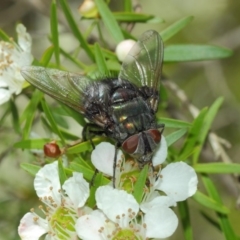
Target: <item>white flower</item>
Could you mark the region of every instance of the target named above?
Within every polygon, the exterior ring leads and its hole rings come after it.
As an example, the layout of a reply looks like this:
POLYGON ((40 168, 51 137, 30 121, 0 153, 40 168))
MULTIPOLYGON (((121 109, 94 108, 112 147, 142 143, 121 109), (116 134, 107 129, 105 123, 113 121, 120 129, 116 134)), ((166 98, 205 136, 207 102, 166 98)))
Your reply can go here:
POLYGON ((104 186, 97 189, 96 196, 97 205, 99 210, 94 211, 87 215, 82 216, 78 219, 75 227, 79 237, 84 240, 88 240, 95 239, 93 240, 112 239, 135 239, 158 238, 164 238, 173 234, 176 229, 178 222, 177 218, 173 211, 170 208, 163 204, 159 204, 158 206, 151 209, 142 217, 140 218, 139 205, 133 196, 122 190, 114 189, 109 186, 104 186))
POLYGON ((20 69, 24 66, 32 65, 33 57, 31 53, 31 39, 30 35, 26 32, 26 28, 22 24, 18 24, 16 29, 18 36, 18 44, 11 40, 10 42, 0 41, 0 105, 8 101, 13 93, 18 94, 21 92, 24 81, 24 79, 21 74, 20 69))
POLYGON ((39 239, 43 234, 48 233, 46 239, 68 239, 76 239, 76 233, 73 227, 78 217, 90 212, 92 210, 85 206, 86 201, 89 196, 89 185, 83 178, 83 174, 74 172, 72 177, 65 181, 62 187, 63 191, 61 189, 58 172, 58 163, 56 161, 41 168, 36 175, 34 182, 34 187, 39 198, 46 206, 45 211, 42 206, 41 209, 47 217, 45 218, 39 217, 35 212, 27 213, 21 220, 18 230, 21 239, 28 240, 32 240, 39 239))
POLYGON ((117 46, 115 51, 117 56, 118 60, 122 62, 124 60, 131 49, 136 42, 137 41, 135 41, 131 39, 127 39, 129 40, 124 40, 120 42, 117 46))

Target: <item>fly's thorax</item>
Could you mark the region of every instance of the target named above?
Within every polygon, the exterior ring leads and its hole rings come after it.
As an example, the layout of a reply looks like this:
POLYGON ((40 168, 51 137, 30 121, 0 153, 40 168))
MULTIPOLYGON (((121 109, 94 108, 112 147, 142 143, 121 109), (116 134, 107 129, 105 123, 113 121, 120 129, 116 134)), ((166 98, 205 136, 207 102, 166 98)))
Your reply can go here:
POLYGON ((129 137, 122 143, 122 146, 123 150, 132 156, 140 163, 144 164, 150 161, 151 161, 152 156, 161 140, 161 132, 157 129, 148 129, 148 130, 141 132, 140 132, 129 137))

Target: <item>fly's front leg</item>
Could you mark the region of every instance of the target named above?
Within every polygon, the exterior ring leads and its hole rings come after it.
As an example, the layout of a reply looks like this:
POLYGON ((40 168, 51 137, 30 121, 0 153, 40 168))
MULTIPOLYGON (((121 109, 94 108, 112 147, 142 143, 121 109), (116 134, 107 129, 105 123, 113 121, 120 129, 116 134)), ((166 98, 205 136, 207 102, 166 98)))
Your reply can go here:
POLYGON ((116 173, 117 158, 117 153, 118 149, 120 146, 120 145, 117 141, 115 144, 115 151, 113 165, 113 188, 115 188, 116 173))
POLYGON ((157 128, 161 128, 160 134, 161 133, 162 134, 164 130, 165 126, 165 124, 159 124, 158 123, 157 128))

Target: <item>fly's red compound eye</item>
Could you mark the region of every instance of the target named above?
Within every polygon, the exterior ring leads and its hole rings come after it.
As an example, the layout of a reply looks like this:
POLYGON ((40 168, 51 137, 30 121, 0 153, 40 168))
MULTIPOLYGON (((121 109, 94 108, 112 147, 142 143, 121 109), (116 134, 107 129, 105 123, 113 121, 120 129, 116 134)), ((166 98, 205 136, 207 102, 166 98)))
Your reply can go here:
POLYGON ((51 143, 46 143, 44 146, 44 152, 45 156, 52 158, 56 158, 60 156, 61 155, 61 151, 58 145, 54 142, 49 142, 51 143))
POLYGON ((151 129, 146 132, 149 134, 150 134, 156 144, 160 143, 161 139, 161 132, 159 130, 155 129, 151 129))
POLYGON ((137 134, 134 135, 128 138, 123 142, 122 147, 124 151, 130 154, 133 154, 136 150, 138 146, 139 139, 139 135, 137 134))

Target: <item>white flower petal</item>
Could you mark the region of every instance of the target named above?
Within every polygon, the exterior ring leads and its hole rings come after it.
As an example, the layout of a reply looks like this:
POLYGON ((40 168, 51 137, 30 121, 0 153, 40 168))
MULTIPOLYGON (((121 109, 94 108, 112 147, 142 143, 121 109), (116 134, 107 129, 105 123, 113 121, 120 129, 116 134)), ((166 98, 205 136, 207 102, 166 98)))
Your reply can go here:
POLYGON ((152 159, 153 166, 156 166, 163 163, 166 159, 167 158, 168 150, 167 143, 165 137, 162 135, 161 141, 158 148, 157 149, 152 159))
POLYGON ((176 206, 176 202, 170 197, 166 196, 160 196, 153 198, 151 201, 142 203, 140 206, 141 210, 145 213, 151 209, 157 206, 161 206, 165 207, 176 206))
POLYGON ((58 172, 58 162, 56 161, 54 162, 46 165, 38 171, 38 172, 35 177, 34 182, 34 187, 38 196, 44 201, 46 196, 48 198, 50 197, 56 202, 57 202, 59 205, 61 201, 60 197, 61 195, 59 191, 61 188, 58 172))
POLYGON ((127 39, 129 40, 124 40, 119 43, 116 48, 116 52, 115 50, 118 59, 120 60, 118 61, 123 61, 126 57, 129 52, 132 49, 133 45, 137 42, 131 39, 127 39))
POLYGON ((151 209, 145 214, 144 219, 145 224, 146 222, 147 227, 147 231, 146 236, 149 238, 166 238, 172 235, 176 229, 178 224, 178 219, 174 212, 169 208, 161 206, 158 206, 151 209))
POLYGON ((81 173, 73 172, 73 177, 71 177, 65 181, 62 187, 65 191, 72 202, 74 204, 75 208, 83 207, 86 201, 89 196, 89 183, 83 178, 83 174, 81 173))
POLYGON ((100 217, 95 215, 83 215, 85 216, 81 216, 77 221, 75 227, 78 237, 82 239, 83 240, 103 240, 101 232, 99 230, 104 226, 105 222, 106 219, 100 217))
POLYGON ((20 46, 23 51, 28 52, 30 53, 31 51, 32 40, 30 35, 26 32, 26 27, 22 24, 18 24, 16 28, 16 29, 18 36, 18 45, 20 46))
POLYGON ((38 240, 41 236, 47 232, 47 222, 45 222, 45 226, 44 227, 44 222, 41 218, 42 223, 40 226, 37 222, 41 220, 40 219, 37 221, 34 221, 35 216, 31 213, 28 213, 24 215, 20 222, 20 224, 18 228, 18 233, 22 240, 38 240))
MULTIPOLYGON (((92 152, 91 156, 91 160, 96 169, 97 169, 107 175, 112 176, 113 176, 113 164, 115 152, 115 146, 107 142, 103 142, 99 144, 98 144, 94 150, 92 152)), ((122 151, 120 150, 118 150, 117 155, 117 160, 120 159, 121 159, 122 151)))
POLYGON ((9 99, 11 98, 11 92, 9 90, 0 88, 0 105, 1 105, 6 102, 10 100, 9 99))
POLYGON ((114 189, 110 186, 102 186, 97 189, 96 194, 96 200, 98 208, 102 210, 107 217, 114 222, 119 219, 119 221, 120 227, 124 227, 128 226, 129 221, 135 217, 139 210, 139 206, 137 202, 134 197, 130 194, 123 190, 114 189), (117 215, 121 217, 117 220, 117 215))
POLYGON ((161 172, 161 176, 158 183, 157 189, 164 191, 167 195, 171 197, 176 201, 182 201, 195 194, 195 193, 197 189, 197 185, 198 181, 196 173, 192 167, 183 162, 179 162, 175 163, 172 163, 166 166, 161 172))

